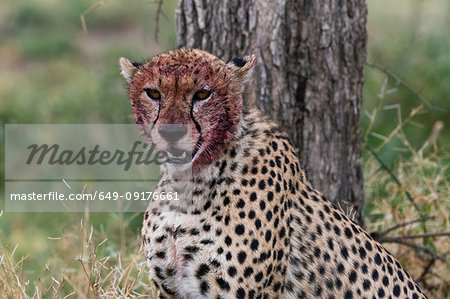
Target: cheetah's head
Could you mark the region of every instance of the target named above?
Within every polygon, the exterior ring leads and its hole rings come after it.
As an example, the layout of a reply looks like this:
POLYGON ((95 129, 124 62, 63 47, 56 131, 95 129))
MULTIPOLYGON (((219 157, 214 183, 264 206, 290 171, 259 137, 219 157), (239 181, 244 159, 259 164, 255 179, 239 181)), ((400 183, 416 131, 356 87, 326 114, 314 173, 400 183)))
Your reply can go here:
POLYGON ((136 63, 124 58, 120 58, 121 73, 129 84, 129 95, 136 123, 146 125, 148 131, 146 135, 157 146, 158 150, 166 151, 171 162, 184 162, 197 168, 201 165, 208 165, 221 155, 235 132, 242 115, 243 105, 242 93, 248 73, 255 63, 256 57, 252 55, 234 59, 227 64, 218 58, 204 51, 182 49, 159 55, 144 63, 136 63))

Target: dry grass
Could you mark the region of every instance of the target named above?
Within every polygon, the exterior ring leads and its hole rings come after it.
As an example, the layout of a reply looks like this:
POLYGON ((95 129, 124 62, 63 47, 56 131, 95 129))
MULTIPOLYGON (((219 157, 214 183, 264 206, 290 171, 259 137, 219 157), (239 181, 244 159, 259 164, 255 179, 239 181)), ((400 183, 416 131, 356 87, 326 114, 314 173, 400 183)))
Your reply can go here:
POLYGON ((425 157, 416 155, 411 159, 399 161, 394 173, 402 183, 401 187, 393 182, 390 174, 380 168, 379 164, 372 158, 365 164, 366 193, 374 206, 372 213, 385 216, 369 224, 369 231, 383 232, 399 224, 413 221, 419 219, 428 219, 424 221, 418 221, 410 225, 402 226, 380 238, 384 245, 408 270, 411 275, 425 288, 432 298, 447 298, 450 288, 450 239, 448 235, 422 238, 410 238, 405 236, 427 235, 437 232, 449 232, 450 192, 450 186, 446 174, 449 170, 435 150, 425 157), (407 190, 414 202, 409 201, 406 195, 407 190))
POLYGON ((60 237, 51 238, 54 242, 54 250, 59 253, 46 262, 45 268, 37 280, 28 280, 28 276, 25 270, 27 257, 17 256, 16 250, 20 244, 16 245, 12 250, 1 248, 0 255, 0 298, 125 298, 154 297, 156 292, 146 273, 146 267, 142 251, 139 251, 140 241, 136 235, 134 239, 122 239, 121 244, 111 244, 106 237, 104 232, 95 231, 89 223, 89 216, 87 213, 71 231, 62 232, 60 237))
POLYGON ((425 112, 422 106, 411 109, 410 114, 403 118, 400 105, 384 105, 387 82, 387 78, 379 93, 379 106, 371 113, 364 113, 370 120, 364 135, 367 149, 364 165, 365 187, 366 200, 368 204, 369 231, 375 232, 374 236, 395 256, 408 271, 425 289, 431 298, 448 298, 450 290, 450 168, 448 163, 450 155, 446 144, 438 146, 439 137, 443 128, 443 122, 437 121, 428 137, 418 149, 414 148, 410 143, 404 129, 408 125, 421 126, 414 121, 416 116, 425 112), (385 136, 372 131, 381 114, 389 110, 395 110, 396 118, 392 123, 394 127, 390 134, 385 136), (386 146, 391 146, 391 150, 401 154, 391 168, 385 164, 379 154, 386 146), (375 150, 368 145, 369 135, 382 140, 375 150))

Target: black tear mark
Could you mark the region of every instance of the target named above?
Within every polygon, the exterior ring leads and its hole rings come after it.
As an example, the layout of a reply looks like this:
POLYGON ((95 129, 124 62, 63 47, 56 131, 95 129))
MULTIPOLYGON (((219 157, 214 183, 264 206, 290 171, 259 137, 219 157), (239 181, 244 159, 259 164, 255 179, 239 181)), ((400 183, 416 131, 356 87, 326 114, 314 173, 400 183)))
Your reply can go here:
POLYGON ((231 60, 232 63, 238 67, 243 67, 247 62, 244 57, 240 56, 241 57, 236 57, 231 60))
POLYGON ((161 107, 161 103, 159 103, 158 106, 158 110, 157 115, 152 125, 151 130, 153 130, 155 126, 157 121, 158 121, 160 114, 161 107))
POLYGON ((197 130, 200 135, 200 139, 202 135, 201 127, 200 125, 194 117, 193 110, 193 103, 191 106, 191 117, 197 130))
MULTIPOLYGON (((191 103, 190 115, 193 122, 199 134, 199 140, 197 141, 197 145, 201 145, 203 141, 202 132, 200 124, 197 121, 194 116, 194 110, 193 112, 194 106, 193 100, 191 103)), ((195 153, 193 153, 193 157, 194 157, 199 147, 195 149, 195 153)))

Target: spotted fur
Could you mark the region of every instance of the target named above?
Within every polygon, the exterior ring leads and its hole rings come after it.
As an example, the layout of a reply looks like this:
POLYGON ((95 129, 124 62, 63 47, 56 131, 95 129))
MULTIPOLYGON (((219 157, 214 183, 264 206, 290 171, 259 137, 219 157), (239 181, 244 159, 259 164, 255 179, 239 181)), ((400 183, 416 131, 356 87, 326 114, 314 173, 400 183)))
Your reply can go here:
POLYGON ((389 252, 309 184, 301 167, 295 150, 288 138, 277 126, 254 108, 244 112, 242 94, 246 75, 256 61, 253 56, 234 59, 228 64, 205 52, 198 50, 176 50, 156 57, 138 67, 125 59, 121 60, 122 72, 130 84, 130 98, 137 123, 183 123, 192 126, 192 149, 198 149, 189 169, 180 169, 166 165, 162 167, 162 175, 157 192, 180 192, 180 201, 151 203, 145 213, 142 231, 143 243, 151 277, 160 293, 160 298, 381 298, 426 298, 419 287, 389 252), (209 101, 199 104, 192 101, 192 93, 207 86, 213 91, 209 101), (145 97, 143 90, 150 87, 159 89, 163 97, 157 105, 145 97), (199 139, 202 145, 198 148, 199 139))

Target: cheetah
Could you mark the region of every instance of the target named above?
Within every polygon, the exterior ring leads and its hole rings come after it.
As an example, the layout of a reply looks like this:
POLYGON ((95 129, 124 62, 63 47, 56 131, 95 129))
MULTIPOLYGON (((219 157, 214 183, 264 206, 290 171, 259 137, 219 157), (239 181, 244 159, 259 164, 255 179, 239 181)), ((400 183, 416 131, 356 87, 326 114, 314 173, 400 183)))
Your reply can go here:
POLYGON ((151 277, 161 298, 411 298, 428 298, 392 255, 359 226, 338 209, 307 181, 295 150, 286 134, 258 110, 243 103, 244 86, 257 58, 253 55, 236 58, 227 63, 207 52, 195 49, 180 49, 159 55, 144 63, 137 63, 120 57, 121 71, 129 85, 129 95, 135 120, 138 125, 148 125, 146 137, 153 141, 173 159, 161 166, 161 178, 156 192, 180 192, 179 201, 151 203, 145 212, 142 231, 143 246, 151 277), (169 129, 165 124, 174 124, 169 129))

